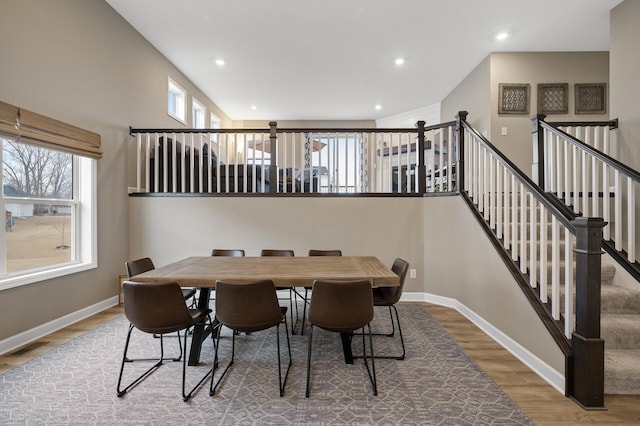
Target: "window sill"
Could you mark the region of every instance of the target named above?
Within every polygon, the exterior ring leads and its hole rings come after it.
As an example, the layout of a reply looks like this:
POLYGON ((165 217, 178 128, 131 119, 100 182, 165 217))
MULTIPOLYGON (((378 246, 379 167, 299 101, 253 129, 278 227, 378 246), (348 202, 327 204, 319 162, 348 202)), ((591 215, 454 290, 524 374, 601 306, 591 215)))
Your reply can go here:
POLYGON ((57 267, 49 268, 45 270, 38 271, 22 274, 17 274, 14 276, 9 276, 0 280, 0 291, 48 280, 76 273, 83 271, 97 268, 97 263, 80 263, 74 262, 69 264, 65 264, 57 267))

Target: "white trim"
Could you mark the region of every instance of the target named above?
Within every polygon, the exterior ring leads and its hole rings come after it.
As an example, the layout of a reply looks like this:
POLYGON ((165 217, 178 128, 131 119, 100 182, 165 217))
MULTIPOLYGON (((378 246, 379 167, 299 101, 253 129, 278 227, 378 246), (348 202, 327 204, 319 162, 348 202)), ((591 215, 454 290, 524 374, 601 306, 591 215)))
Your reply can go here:
POLYGON ((168 77, 167 94, 167 110, 169 116, 186 125, 187 123, 187 91, 175 81, 170 77, 168 77), (177 110, 175 114, 169 109, 168 101, 168 97, 171 92, 172 94, 172 85, 177 89, 177 92, 174 89, 173 93, 179 93, 181 96, 182 106, 177 106, 177 110), (179 114, 182 113, 182 116, 179 114))
POLYGON ((7 338, 0 341, 0 355, 3 355, 37 340, 54 332, 64 328, 118 304, 118 296, 114 296, 110 298, 51 321, 7 338))
POLYGON ((401 301, 421 302, 425 302, 447 307, 454 309, 463 315, 499 344, 531 369, 559 392, 565 395, 565 379, 564 375, 556 370, 511 338, 495 327, 473 311, 457 300, 427 293, 410 293, 404 292, 401 301))

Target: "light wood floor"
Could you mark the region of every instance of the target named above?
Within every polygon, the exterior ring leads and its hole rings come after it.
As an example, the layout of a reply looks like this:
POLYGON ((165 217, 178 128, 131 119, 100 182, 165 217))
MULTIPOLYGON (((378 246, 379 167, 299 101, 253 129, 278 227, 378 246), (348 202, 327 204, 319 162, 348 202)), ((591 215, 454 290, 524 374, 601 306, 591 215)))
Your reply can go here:
MULTIPOLYGON (((454 309, 424 303, 425 307, 430 314, 439 321, 469 355, 521 408, 537 425, 589 425, 640 424, 640 396, 622 396, 612 395, 604 397, 607 411, 585 411, 553 388, 454 309)), ((52 349, 53 348, 122 314, 123 310, 121 305, 112 308, 45 337, 25 347, 0 357, 0 374, 52 349)))

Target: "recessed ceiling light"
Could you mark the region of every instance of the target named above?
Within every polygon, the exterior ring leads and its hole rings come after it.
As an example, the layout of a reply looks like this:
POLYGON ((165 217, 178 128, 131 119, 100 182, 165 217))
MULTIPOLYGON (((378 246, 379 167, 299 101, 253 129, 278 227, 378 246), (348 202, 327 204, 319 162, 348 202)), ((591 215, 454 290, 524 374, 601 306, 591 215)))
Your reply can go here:
POLYGON ((225 65, 225 61, 221 59, 219 59, 214 62, 219 66, 223 66, 225 65))
POLYGON ((510 35, 506 32, 502 32, 496 35, 496 40, 505 40, 510 35))
POLYGON ((250 108, 252 110, 257 110, 257 106, 253 105, 251 105, 250 108))
POLYGON ((404 64, 405 60, 402 58, 398 58, 396 59, 395 59, 394 63, 399 66, 404 64))
POLYGON ((374 108, 377 110, 383 109, 382 108, 382 106, 378 104, 377 106, 376 104, 374 108))

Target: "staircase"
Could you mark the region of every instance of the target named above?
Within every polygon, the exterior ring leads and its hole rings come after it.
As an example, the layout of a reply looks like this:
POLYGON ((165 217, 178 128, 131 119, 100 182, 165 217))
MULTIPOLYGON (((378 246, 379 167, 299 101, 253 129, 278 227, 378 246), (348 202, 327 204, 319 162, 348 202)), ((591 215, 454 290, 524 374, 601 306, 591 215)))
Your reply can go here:
MULTIPOLYGON (((614 263, 607 263, 603 260, 601 267, 601 336, 605 341, 605 394, 615 394, 640 395, 640 289, 634 289, 615 284, 616 273, 617 269, 614 263)), ((561 288, 564 289, 564 262, 560 266, 560 280, 561 288)), ((551 283, 551 262, 548 266, 547 281, 551 283)), ((551 295, 551 284, 548 284, 547 291, 551 295)), ((561 297, 564 298, 564 290, 561 290, 561 297)), ((547 233, 549 238, 551 234, 550 228, 547 233)), ((561 250, 565 245, 561 243, 561 250)), ((549 246, 548 253, 552 250, 549 246)))
POLYGON ((613 284, 616 270, 615 266, 603 263, 602 268, 602 275, 601 336, 605 341, 605 394, 640 394, 640 291, 613 284))

